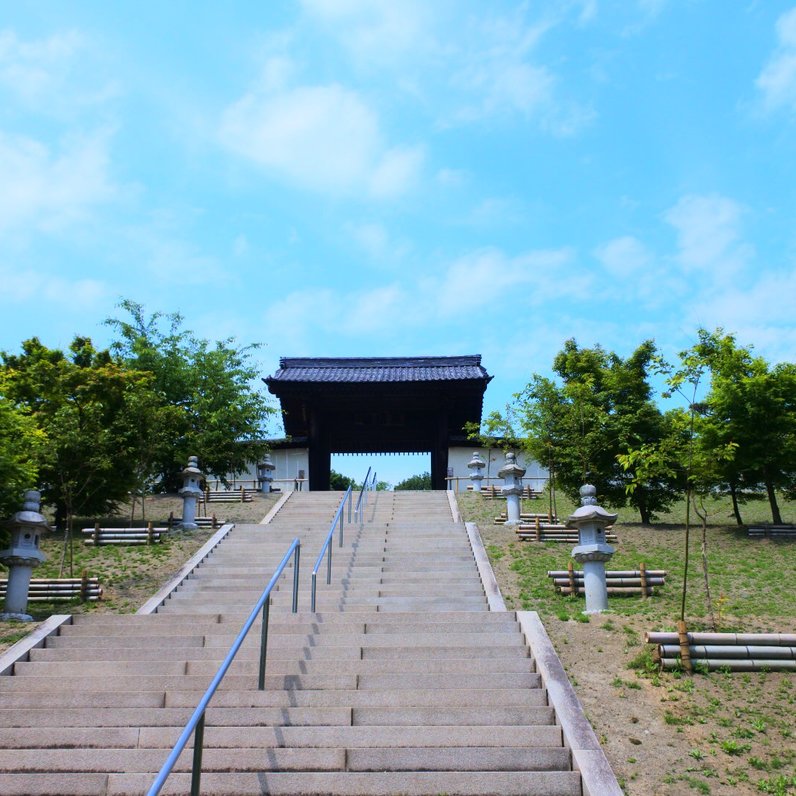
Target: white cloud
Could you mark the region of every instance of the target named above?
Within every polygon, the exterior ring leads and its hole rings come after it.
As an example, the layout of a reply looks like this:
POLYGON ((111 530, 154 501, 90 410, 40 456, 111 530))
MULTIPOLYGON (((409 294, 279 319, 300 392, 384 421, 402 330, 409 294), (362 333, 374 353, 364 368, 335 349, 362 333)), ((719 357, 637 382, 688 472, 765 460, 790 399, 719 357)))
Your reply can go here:
POLYGON ((26 102, 33 102, 50 93, 62 82, 64 72, 75 55, 84 45, 84 37, 76 31, 55 34, 46 39, 28 42, 20 40, 12 30, 0 31, 0 84, 26 102))
POLYGON ((220 131, 221 142, 230 150, 253 161, 268 171, 300 187, 335 195, 364 194, 380 198, 391 197, 406 192, 417 179, 424 160, 422 150, 408 147, 389 147, 384 144, 377 116, 357 93, 337 84, 322 86, 306 86, 276 92, 253 90, 227 108, 223 115, 220 131))
MULTIPOLYGON (((560 10, 531 9, 525 3, 508 13, 498 13, 490 4, 475 5, 475 11, 462 12, 456 4, 432 4, 408 0, 400 3, 365 0, 307 0, 303 3, 308 19, 323 26, 325 35, 334 34, 354 65, 370 76, 376 68, 391 71, 391 84, 431 110, 441 128, 519 115, 536 119, 544 130, 559 136, 572 135, 591 121, 594 113, 572 101, 561 101, 558 78, 550 68, 532 57, 540 40, 561 16, 560 10), (528 21, 533 12, 542 21, 528 21)), ((581 24, 589 21, 596 12, 596 0, 584 0, 579 17, 581 24)))
POLYGON ((624 236, 612 240, 597 247, 594 253, 597 258, 612 275, 621 278, 629 277, 643 272, 649 267, 652 258, 643 243, 633 236, 624 236))
POLYGON ((751 250, 741 242, 741 224, 744 208, 729 198, 714 194, 710 195, 688 195, 681 198, 675 206, 665 213, 664 217, 677 231, 679 251, 676 259, 685 270, 718 270, 726 274, 734 272, 741 268, 750 256, 751 250))
POLYGON ((755 83, 763 96, 764 106, 770 110, 785 107, 796 110, 796 7, 778 17, 776 26, 778 45, 755 83))
POLYGON ((334 28, 341 41, 356 62, 363 66, 372 68, 374 64, 388 64, 404 57, 406 53, 434 48, 432 29, 432 7, 416 0, 403 0, 399 3, 388 0, 377 1, 371 0, 303 0, 302 4, 307 14, 324 25, 334 28))
MULTIPOLYGON (((440 275, 383 284, 353 292, 344 292, 326 288, 313 288, 292 293, 269 307, 263 318, 267 339, 285 336, 300 351, 312 350, 319 342, 345 335, 350 340, 366 335, 391 339, 407 330, 443 328, 452 319, 461 320, 490 314, 491 309, 507 306, 520 313, 548 305, 555 300, 584 298, 590 294, 591 282, 587 274, 578 274, 575 280, 565 271, 572 266, 573 254, 567 250, 535 251, 513 258, 494 248, 472 253, 442 267, 440 275)), ((507 323, 514 323, 509 312, 507 323)))
POLYGON ((372 222, 348 225, 347 230, 355 242, 377 266, 392 263, 405 257, 411 248, 410 244, 405 240, 393 238, 383 224, 372 222))
POLYGON ((21 40, 13 30, 1 30, 0 35, 0 87, 28 109, 49 115, 72 114, 88 105, 103 102, 118 93, 116 87, 105 77, 106 71, 92 64, 95 54, 90 51, 90 42, 84 34, 75 30, 62 31, 38 40, 21 40))
POLYGON ((569 268, 574 270, 573 253, 567 249, 536 251, 512 258, 496 248, 476 251, 460 258, 449 265, 440 280, 429 279, 422 292, 433 297, 434 312, 445 317, 451 317, 491 306, 510 304, 527 308, 558 298, 576 295, 585 288, 589 281, 586 275, 574 281, 567 278, 573 274, 565 272, 569 268))
POLYGON ((528 64, 520 61, 515 52, 496 53, 485 61, 469 63, 454 79, 454 86, 465 93, 478 97, 477 103, 467 103, 458 114, 462 120, 469 121, 486 118, 498 114, 517 111, 527 116, 537 112, 551 102, 555 80, 547 68, 528 64))
POLYGON ((112 200, 118 195, 118 190, 109 176, 108 133, 101 133, 92 137, 72 138, 62 142, 59 151, 53 151, 43 144, 31 138, 0 133, 0 163, 4 164, 0 172, 0 233, 27 227, 42 231, 56 231, 86 220, 97 206, 112 200))
POLYGON ((233 269, 225 269, 214 256, 205 254, 192 243, 175 236, 167 231, 149 228, 132 232, 132 245, 140 250, 141 266, 149 272, 151 280, 160 285, 189 285, 218 284, 219 279, 224 281, 224 287, 237 284, 238 279, 233 269))
POLYGON ((710 329, 720 326, 733 333, 741 345, 753 344, 758 352, 773 362, 793 361, 793 352, 796 348, 796 328, 793 324, 793 301, 787 298, 796 296, 796 266, 788 270, 764 273, 755 279, 739 284, 728 282, 716 285, 709 295, 693 301, 688 311, 688 323, 692 329, 701 326, 710 329))
POLYGON ((650 311, 669 305, 674 301, 683 300, 689 293, 688 282, 679 269, 672 269, 665 260, 657 258, 644 243, 634 236, 621 236, 596 247, 592 253, 612 278, 608 280, 600 280, 599 287, 600 301, 621 302, 625 307, 632 306, 650 311))
POLYGON ((33 271, 28 269, 22 270, 9 266, 0 266, 0 282, 3 288, 0 292, 0 302, 10 305, 27 302, 44 302, 66 307, 73 311, 77 309, 84 310, 95 308, 107 300, 109 293, 107 286, 98 280, 88 279, 69 280, 59 276, 33 271))
POLYGON ((438 171, 435 178, 438 183, 444 186, 457 188, 465 184, 468 180, 468 175, 466 171, 446 168, 438 171))

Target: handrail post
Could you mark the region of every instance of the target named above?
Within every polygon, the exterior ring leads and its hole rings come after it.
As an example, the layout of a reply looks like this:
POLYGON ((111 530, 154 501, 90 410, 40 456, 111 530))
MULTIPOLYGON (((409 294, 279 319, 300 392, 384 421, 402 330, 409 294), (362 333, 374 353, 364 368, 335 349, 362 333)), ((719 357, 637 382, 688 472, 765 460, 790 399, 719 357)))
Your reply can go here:
POLYGON ((343 517, 343 513, 341 510, 339 517, 339 547, 343 547, 344 542, 343 527, 344 529, 343 522, 344 522, 343 517))
POLYGON ((327 585, 331 584, 332 564, 332 553, 333 545, 329 544, 327 552, 327 577, 326 581, 327 585))
POLYGON ((259 690, 265 690, 265 680, 266 658, 268 634, 268 623, 270 611, 269 607, 270 601, 270 594, 263 606, 263 614, 261 632, 261 641, 259 666, 258 685, 259 690))
POLYGON ((297 613, 298 607, 299 579, 300 555, 300 550, 301 546, 299 542, 295 549, 294 560, 293 600, 292 601, 292 613, 297 613))
POLYGON ((351 524, 352 520, 352 512, 353 496, 353 492, 350 486, 349 487, 347 495, 348 499, 348 523, 351 524))
POLYGON ((317 573, 313 571, 311 577, 311 612, 315 613, 316 607, 316 593, 317 577, 317 573))
POLYGON ((194 731, 194 741, 192 771, 191 784, 191 796, 200 796, 200 785, 202 766, 203 742, 205 719, 206 712, 203 711, 198 721, 194 731))

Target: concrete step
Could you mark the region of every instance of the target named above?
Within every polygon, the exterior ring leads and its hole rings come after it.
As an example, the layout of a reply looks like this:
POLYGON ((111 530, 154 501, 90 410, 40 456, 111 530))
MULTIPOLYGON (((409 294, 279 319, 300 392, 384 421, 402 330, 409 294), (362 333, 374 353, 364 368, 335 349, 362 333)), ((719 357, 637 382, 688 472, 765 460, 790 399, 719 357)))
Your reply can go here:
MULTIPOLYGON (((291 658, 267 659, 269 674, 345 675, 354 672, 359 674, 400 673, 454 674, 462 676, 476 674, 529 672, 531 668, 530 658, 518 657, 506 660, 502 659, 441 658, 436 660, 387 658, 362 660, 346 655, 343 660, 326 659, 317 661, 291 658)), ((143 661, 130 658, 121 660, 85 660, 80 663, 79 672, 81 677, 131 675, 178 675, 213 676, 224 658, 219 650, 212 660, 157 660, 143 661)), ((36 677, 62 677, 66 683, 75 672, 74 661, 44 661, 40 660, 16 664, 14 675, 36 677)), ((234 660, 229 670, 230 675, 258 674, 258 656, 254 654, 247 660, 234 660)))
MULTIPOLYGON (((448 771, 562 771, 570 766, 570 752, 563 748, 503 747, 499 748, 478 746, 441 748, 422 746, 383 748, 297 747, 276 746, 265 749, 248 747, 226 748, 220 749, 205 745, 202 761, 203 774, 213 772, 260 772, 266 769, 281 771, 448 771)), ((157 771, 163 762, 163 750, 158 748, 70 748, 0 749, 0 772, 38 772, 44 767, 51 772, 115 772, 121 770, 131 773, 157 771)), ((193 751, 187 750, 176 760, 175 772, 191 771, 193 751)))
MULTIPOLYGON (((462 689, 458 691, 403 689, 396 692, 335 690, 330 689, 321 691, 218 691, 211 703, 211 709, 229 707, 276 708, 311 707, 432 707, 444 706, 474 709, 484 707, 543 707, 547 705, 546 692, 542 689, 462 689)), ((203 690, 190 691, 172 690, 97 692, 39 692, 26 690, 2 695, 2 709, 9 711, 14 707, 38 712, 39 718, 47 719, 47 709, 58 708, 194 708, 203 696, 203 690)), ((92 724, 91 711, 81 714, 87 723, 92 724)), ((12 714, 6 712, 3 717, 8 720, 12 714)))
MULTIPOLYGON (((416 772, 346 772, 308 773, 271 772, 228 775, 210 773, 202 778, 202 788, 216 796, 244 796, 267 793, 273 796, 437 796, 484 796, 488 794, 501 794, 505 796, 581 796, 580 775, 576 772, 494 772, 420 771, 416 772)), ((145 775, 113 774, 108 777, 106 796, 139 796, 152 782, 145 775)), ((166 796, 186 793, 190 790, 189 775, 177 774, 169 779, 162 793, 166 796)), ((24 790, 6 791, 9 796, 30 793, 24 790)), ((0 787, 12 788, 13 782, 0 780, 0 787)))
MULTIPOLYGON (((488 726, 472 727, 450 726, 424 727, 306 726, 256 727, 206 727, 204 741, 206 748, 245 748, 292 747, 296 748, 319 747, 323 748, 344 747, 391 748, 406 747, 563 747, 560 727, 551 726, 488 726)), ((174 742, 174 729, 170 727, 106 727, 99 733, 95 727, 71 727, 58 728, 0 728, 0 749, 15 749, 80 748, 85 749, 147 748, 172 749, 174 742)))
MULTIPOLYGON (((408 658, 424 663, 442 660, 469 660, 489 663, 494 671, 499 660, 512 661, 518 660, 527 661, 529 666, 533 665, 527 649, 521 646, 495 649, 480 647, 477 651, 465 646, 454 648, 403 648, 399 647, 370 649, 353 646, 312 646, 308 638, 303 645, 290 648, 269 648, 267 655, 268 661, 298 662, 303 661, 340 662, 349 664, 353 661, 379 660, 396 660, 402 666, 408 663, 408 658)), ((218 647, 173 647, 164 642, 156 647, 120 647, 88 649, 84 646, 76 648, 38 648, 30 651, 30 662, 138 661, 151 663, 164 660, 195 661, 211 660, 221 661, 225 651, 218 647)), ((236 660, 250 661, 259 660, 259 646, 250 642, 239 650, 236 660)))

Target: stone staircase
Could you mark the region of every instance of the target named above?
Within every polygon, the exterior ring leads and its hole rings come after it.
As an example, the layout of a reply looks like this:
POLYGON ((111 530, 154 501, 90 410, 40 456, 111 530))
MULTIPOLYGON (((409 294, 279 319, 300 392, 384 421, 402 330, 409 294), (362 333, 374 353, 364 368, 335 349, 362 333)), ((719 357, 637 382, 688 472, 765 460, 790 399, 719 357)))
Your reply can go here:
MULTIPOLYGON (((265 692, 257 690, 259 632, 253 629, 207 710, 201 791, 210 794, 536 794, 572 796, 620 793, 618 789, 588 789, 577 764, 514 613, 490 611, 465 527, 452 521, 446 493, 372 493, 363 525, 346 526, 344 547, 334 541, 331 585, 325 583, 325 563, 318 577, 317 613, 309 613, 310 573, 340 498, 340 493, 294 493, 270 523, 235 527, 201 567, 152 615, 81 614, 14 666, 14 676, 0 677, 0 794, 145 794, 292 538, 302 539, 299 614, 290 614, 293 576, 290 567, 272 597, 265 692)), ((191 756, 185 751, 162 793, 189 793, 191 756)))

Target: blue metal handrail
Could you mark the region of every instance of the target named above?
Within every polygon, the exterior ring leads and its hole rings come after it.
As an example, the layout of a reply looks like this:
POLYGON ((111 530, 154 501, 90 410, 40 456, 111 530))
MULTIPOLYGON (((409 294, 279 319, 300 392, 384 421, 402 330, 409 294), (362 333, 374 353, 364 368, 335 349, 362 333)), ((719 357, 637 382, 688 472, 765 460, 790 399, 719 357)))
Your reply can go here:
POLYGON ((373 490, 376 485, 376 474, 374 471, 372 479, 370 480, 371 468, 369 468, 361 489, 354 514, 356 520, 362 524, 362 518, 364 511, 367 506, 367 492, 373 490))
POLYGON ((203 696, 149 790, 146 796, 157 796, 193 733, 194 741, 191 787, 191 796, 199 796, 205 719, 205 711, 248 633, 262 610, 262 620, 258 688, 264 691, 270 596, 289 561, 294 555, 293 591, 292 612, 297 613, 300 554, 300 541, 297 537, 292 543, 258 601, 255 605, 203 696))
POLYGON ((344 523, 344 509, 348 503, 348 522, 351 523, 351 507, 353 500, 352 487, 349 485, 331 523, 330 528, 312 571, 311 582, 311 611, 315 612, 316 602, 317 573, 321 566, 324 557, 328 552, 327 567, 327 584, 331 583, 332 555, 332 547, 331 542, 333 538, 335 529, 339 525, 339 546, 343 547, 344 523))

